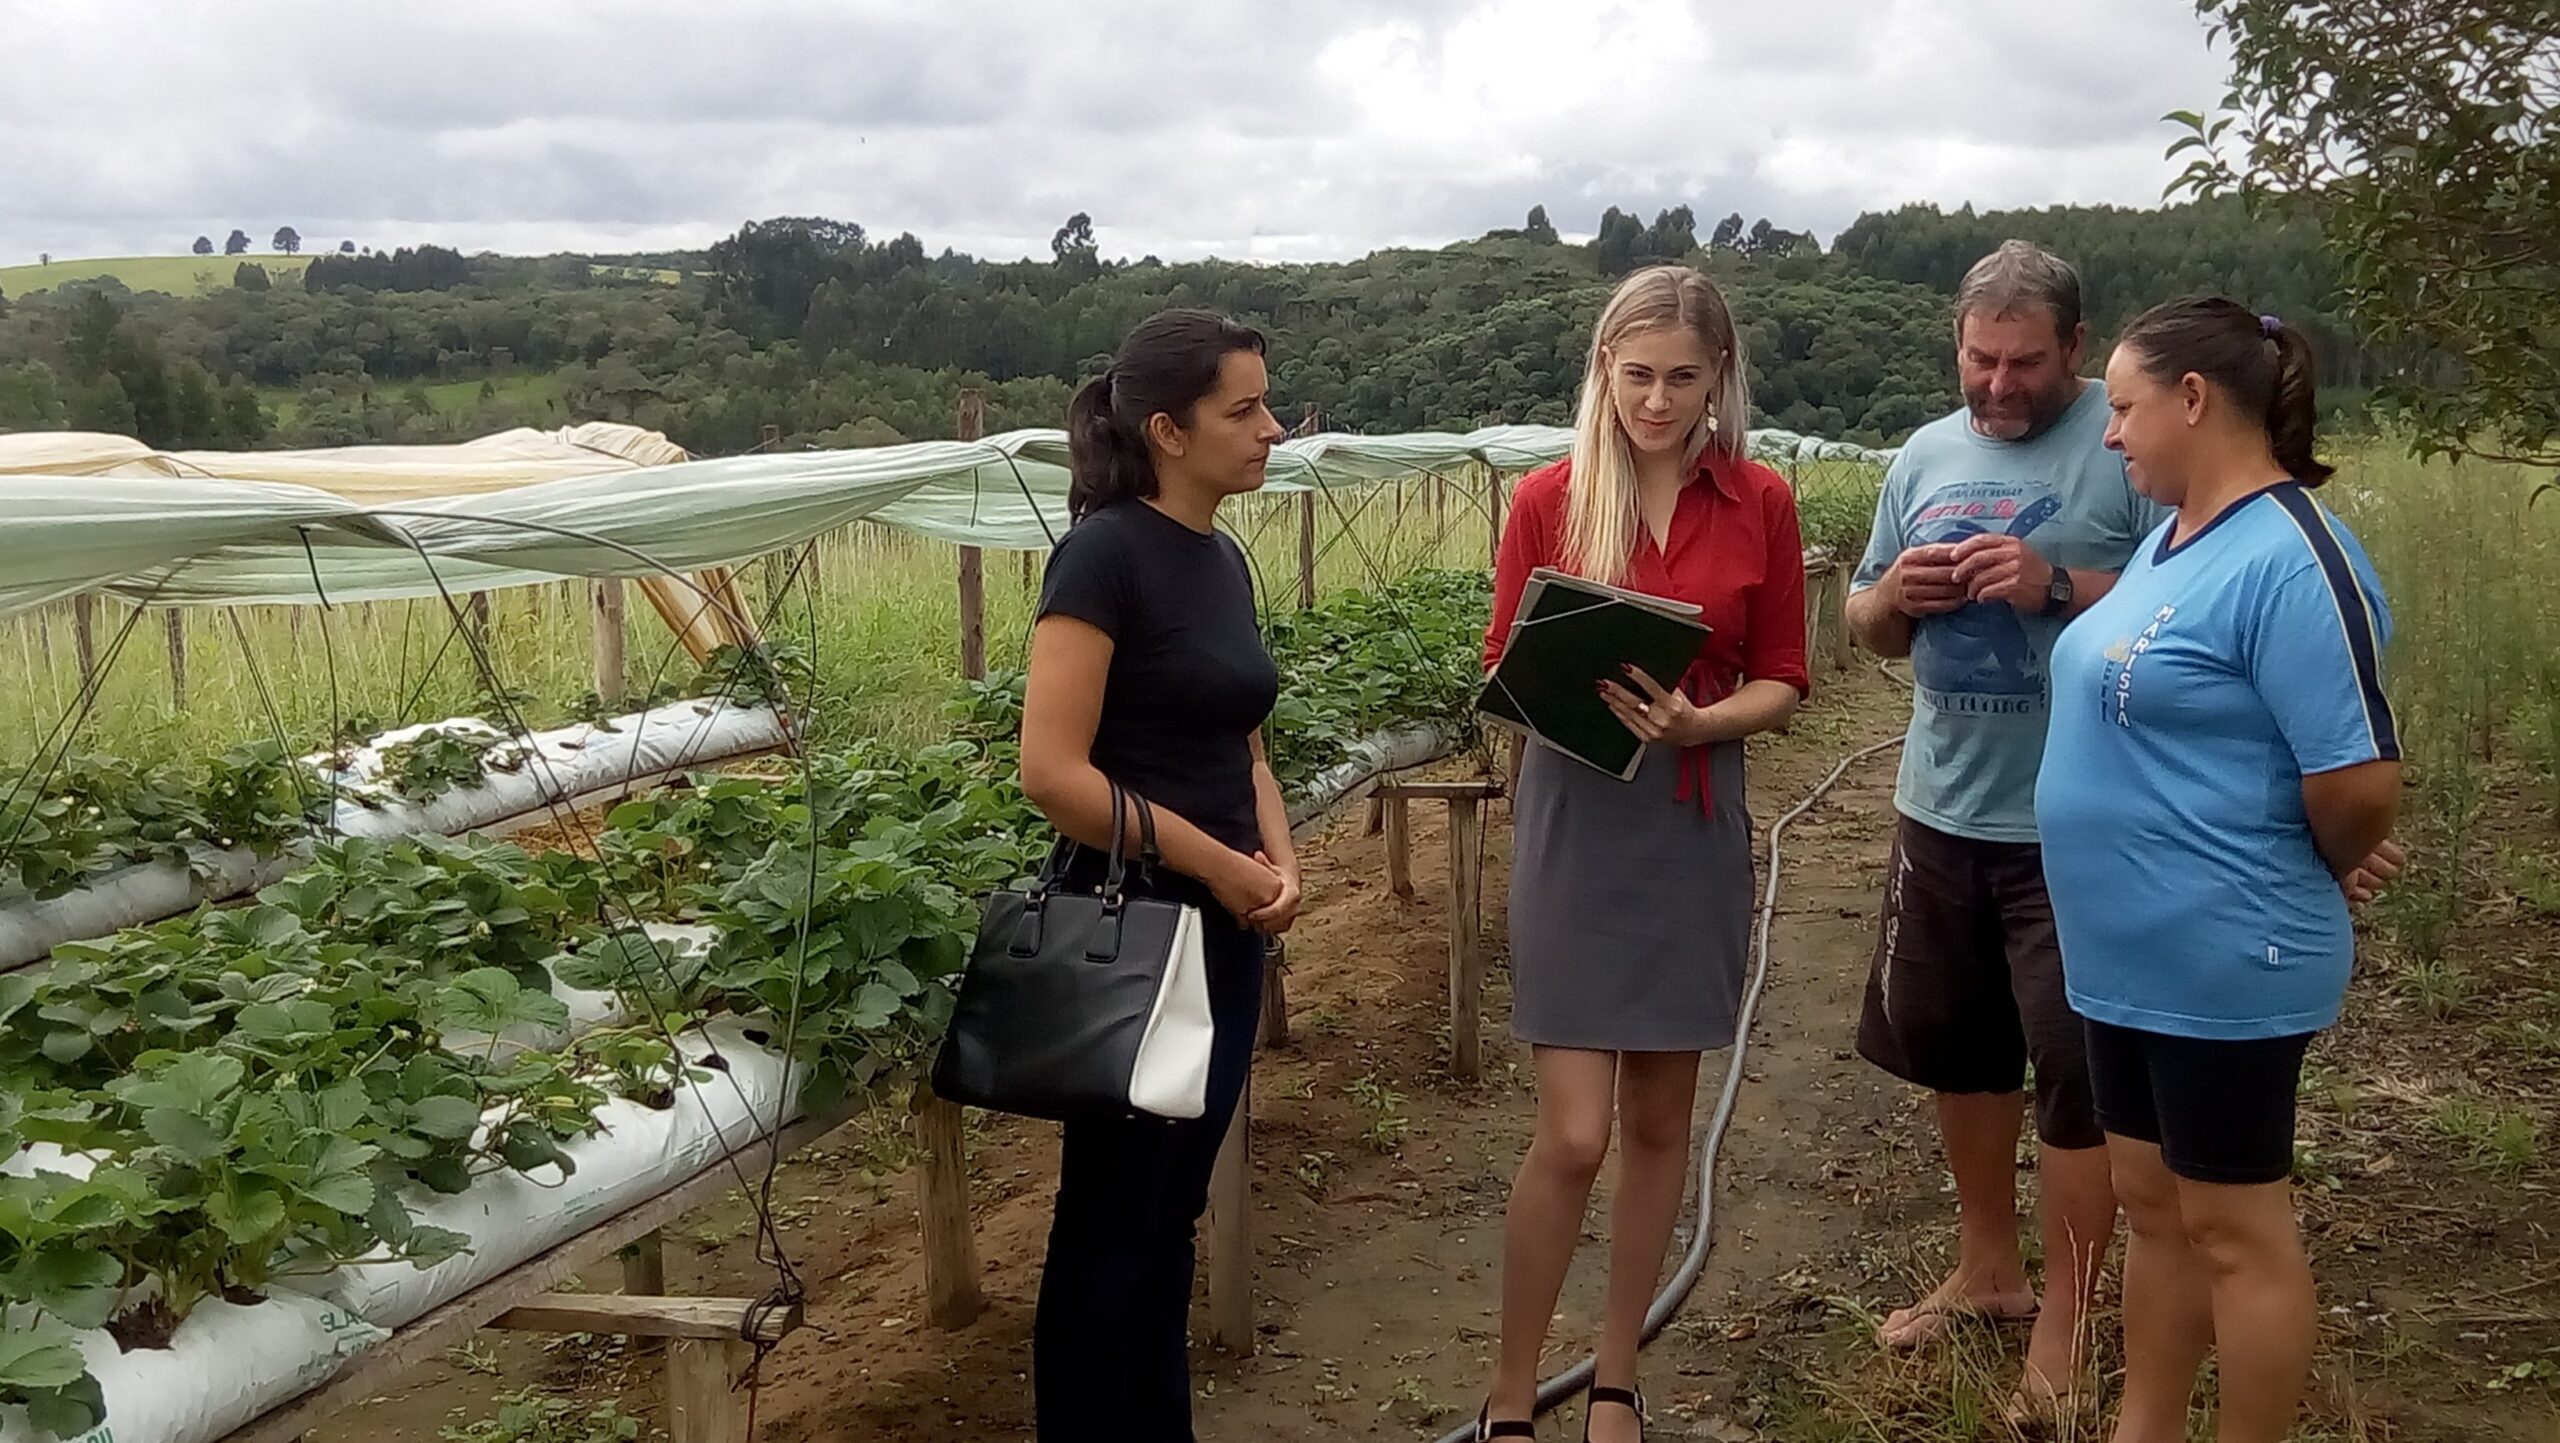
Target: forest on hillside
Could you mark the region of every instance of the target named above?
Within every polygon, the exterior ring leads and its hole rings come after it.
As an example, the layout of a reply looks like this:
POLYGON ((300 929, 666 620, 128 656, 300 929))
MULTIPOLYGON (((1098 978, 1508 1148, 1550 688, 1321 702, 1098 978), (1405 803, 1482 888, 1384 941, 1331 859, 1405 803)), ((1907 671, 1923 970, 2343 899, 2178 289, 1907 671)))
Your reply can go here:
POLYGON ((1660 258, 1704 266, 1725 288, 1745 333, 1758 423, 1883 445, 1955 404, 1948 302, 1966 265, 2010 235, 2039 241, 2080 265, 2097 343, 2148 303, 2190 290, 2224 290, 2314 335, 2333 400, 2352 401, 2383 362, 2338 325, 2315 231, 2220 200, 2158 209, 2075 207, 1988 213, 1917 206, 1862 216, 1824 249, 1813 236, 1730 215, 1701 238, 1688 206, 1642 220, 1612 207, 1591 242, 1564 242, 1540 207, 1521 226, 1433 250, 1385 250, 1351 262, 1309 265, 1103 260, 1089 216, 1060 226, 1046 261, 990 262, 821 217, 756 221, 702 254, 637 257, 470 258, 434 247, 317 259, 299 280, 244 263, 233 287, 186 299, 95 280, 0 300, 0 429, 87 429, 131 434, 158 446, 235 447, 461 439, 507 426, 611 418, 658 428, 701 455, 756 447, 770 426, 789 447, 877 444, 949 435, 962 387, 983 388, 989 429, 1057 424, 1073 384, 1098 370, 1129 325, 1168 304, 1218 307, 1270 333, 1275 407, 1293 422, 1311 405, 1333 430, 1394 431, 1568 419, 1593 319, 1618 275, 1660 258))

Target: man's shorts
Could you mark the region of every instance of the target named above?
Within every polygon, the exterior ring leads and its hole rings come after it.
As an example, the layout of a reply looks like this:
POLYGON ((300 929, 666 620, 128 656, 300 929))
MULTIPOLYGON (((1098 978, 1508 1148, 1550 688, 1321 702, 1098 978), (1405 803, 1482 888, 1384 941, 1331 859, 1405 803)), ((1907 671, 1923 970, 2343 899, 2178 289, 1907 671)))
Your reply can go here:
POLYGON ((1860 1055, 1896 1077, 1936 1092, 1994 1094, 2021 1091, 2033 1062, 2036 1135, 2049 1147, 2080 1150, 2104 1144, 2092 1099, 2084 1025, 2067 1003, 2057 934, 2036 844, 1968 840, 1901 817, 1889 863, 1879 931, 1859 1034, 1860 1055))
POLYGON ((2312 1033, 2263 1039, 2223 1040, 2179 1037, 2088 1021, 2086 1025, 2098 1114, 2106 1132, 2160 1146, 2167 1169, 2177 1177, 2206 1183, 2250 1185, 2285 1181, 2293 1170, 2298 1080, 2312 1033))

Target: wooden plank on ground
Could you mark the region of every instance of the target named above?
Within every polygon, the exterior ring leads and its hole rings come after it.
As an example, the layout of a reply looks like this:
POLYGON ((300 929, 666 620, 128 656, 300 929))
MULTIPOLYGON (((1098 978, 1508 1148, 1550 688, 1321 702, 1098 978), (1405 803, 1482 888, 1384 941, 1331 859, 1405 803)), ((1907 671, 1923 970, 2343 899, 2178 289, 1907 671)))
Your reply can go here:
POLYGON ((1478 779, 1428 780, 1384 780, 1376 789, 1378 795, 1389 799, 1424 800, 1483 800, 1502 795, 1503 785, 1498 779, 1478 779))
POLYGON ((801 1303, 755 1313, 756 1300, 739 1298, 682 1297, 550 1292, 540 1294, 492 1320, 490 1326, 514 1330, 562 1333, 593 1333, 646 1338, 684 1338, 779 1343, 805 1320, 801 1303), (743 1330, 752 1322, 752 1337, 743 1330))

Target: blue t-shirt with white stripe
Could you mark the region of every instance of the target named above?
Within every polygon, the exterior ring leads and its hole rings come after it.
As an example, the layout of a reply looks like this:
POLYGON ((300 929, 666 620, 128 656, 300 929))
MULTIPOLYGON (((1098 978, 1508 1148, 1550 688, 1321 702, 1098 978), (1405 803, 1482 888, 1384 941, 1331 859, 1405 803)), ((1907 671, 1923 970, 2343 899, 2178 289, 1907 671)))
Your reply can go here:
POLYGON ((2284 483, 2238 502, 2181 544, 2171 545, 2172 522, 2147 539, 2112 590, 2066 628, 2053 653, 2053 716, 2037 787, 2037 816, 2071 1004, 2082 1015, 2118 1026, 2193 1038, 2254 1039, 2313 1032, 2337 1020, 2352 963, 2353 934, 2340 886, 2317 852, 2302 800, 2302 777, 2400 755, 2393 718, 2380 681, 2380 656, 2391 625, 2378 580, 2358 541, 2298 483, 2284 483))

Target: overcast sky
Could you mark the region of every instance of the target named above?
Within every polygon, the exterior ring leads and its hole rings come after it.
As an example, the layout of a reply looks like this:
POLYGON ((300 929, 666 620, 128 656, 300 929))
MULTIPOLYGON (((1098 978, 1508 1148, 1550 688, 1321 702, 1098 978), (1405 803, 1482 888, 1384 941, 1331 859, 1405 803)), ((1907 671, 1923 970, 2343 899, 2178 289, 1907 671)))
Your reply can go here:
POLYGON ((2225 79, 2189 0, 1297 0, 1050 0, 367 0, 331 7, 216 6, 180 0, 0 0, 0 260, 183 251, 196 235, 246 228, 262 251, 278 224, 295 224, 312 247, 437 242, 470 251, 636 250, 707 245, 751 218, 817 213, 995 258, 1040 254, 1069 212, 1090 211, 1106 256, 1340 258, 1395 244, 1437 244, 1518 222, 1538 202, 1568 235, 1590 233, 1603 207, 1693 206, 1703 231, 1728 210, 1831 237, 1860 211, 1922 200, 1987 208, 2069 202, 2156 203, 2169 173, 2163 112, 2213 102, 2225 79))

